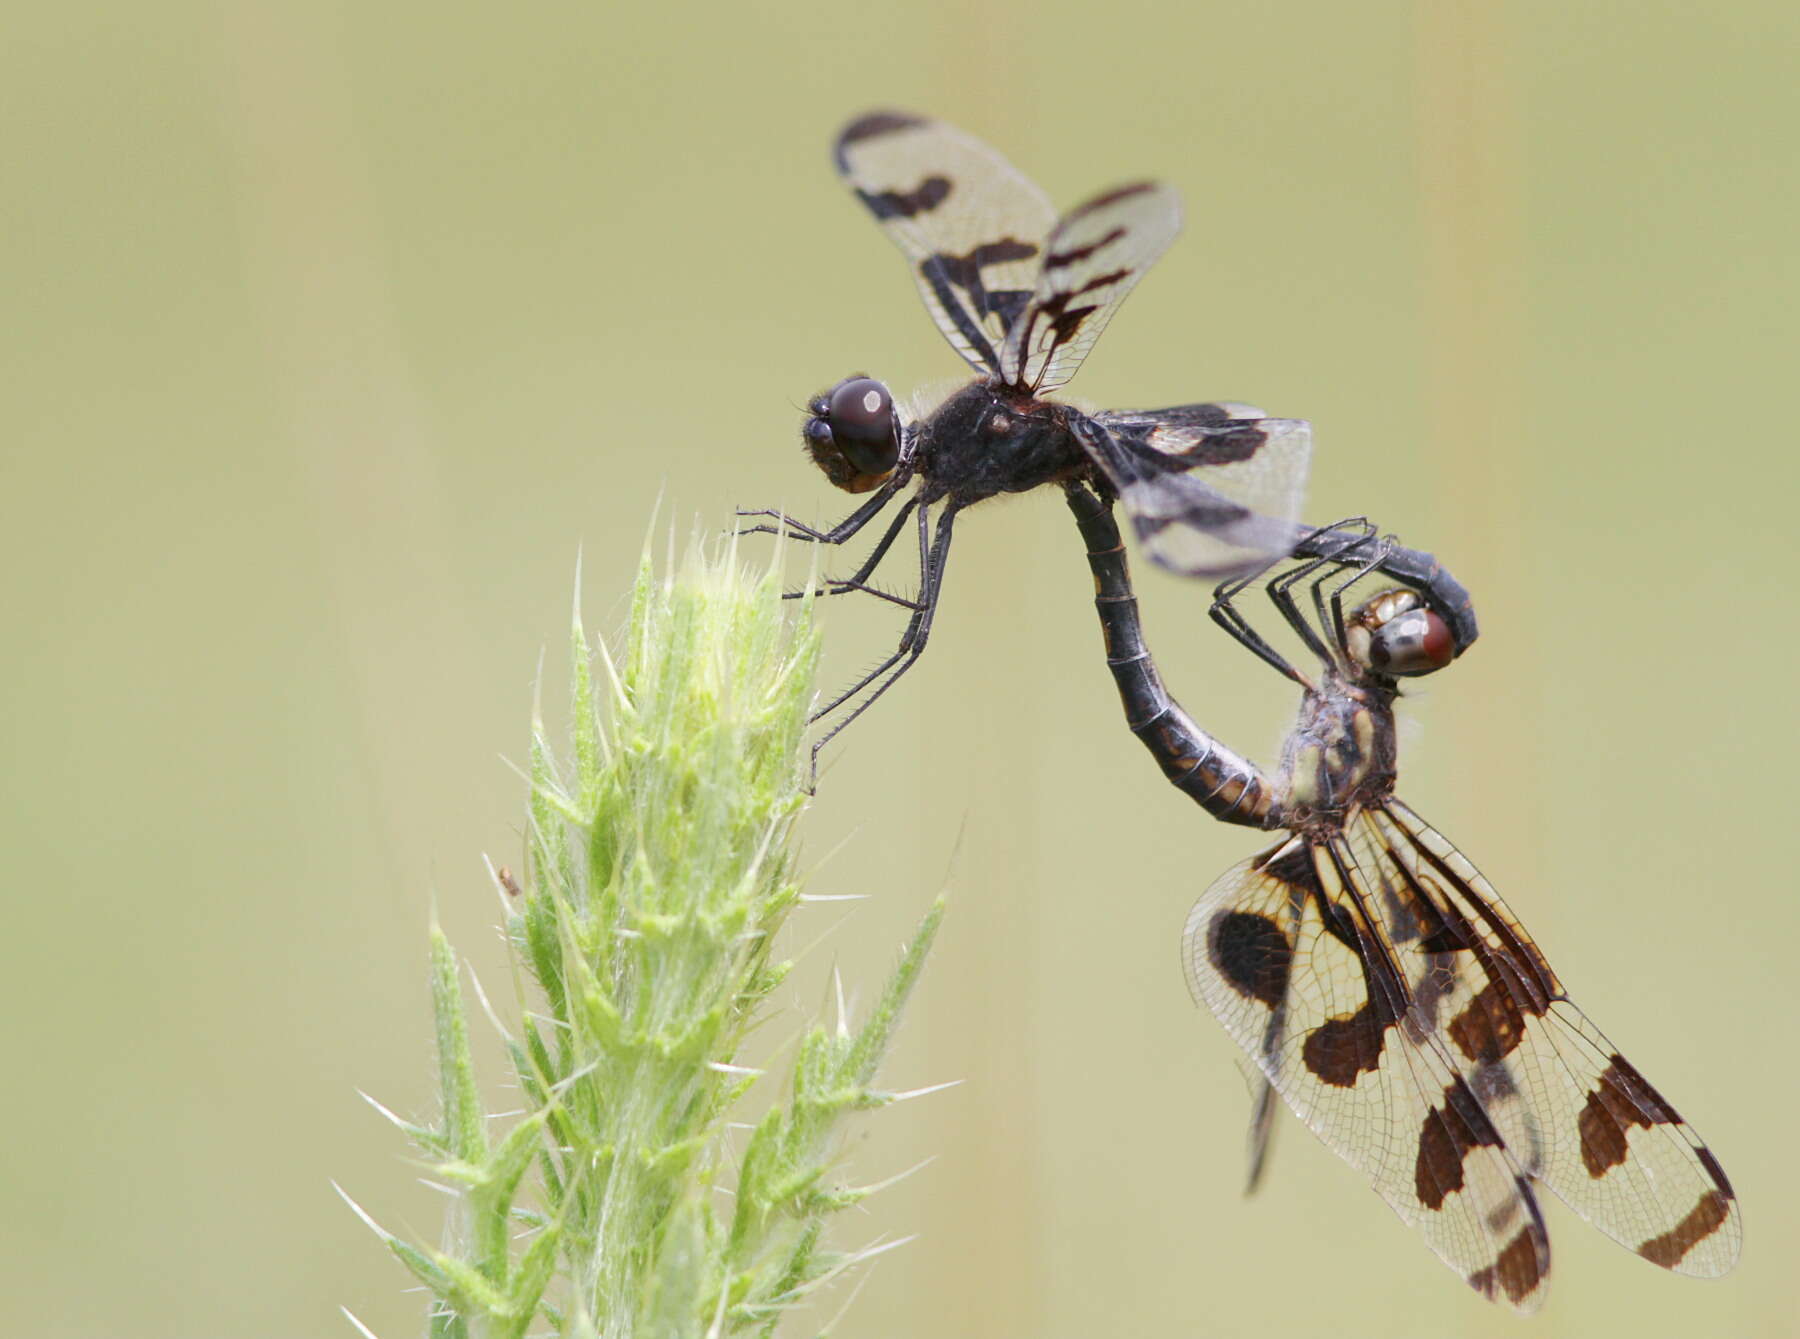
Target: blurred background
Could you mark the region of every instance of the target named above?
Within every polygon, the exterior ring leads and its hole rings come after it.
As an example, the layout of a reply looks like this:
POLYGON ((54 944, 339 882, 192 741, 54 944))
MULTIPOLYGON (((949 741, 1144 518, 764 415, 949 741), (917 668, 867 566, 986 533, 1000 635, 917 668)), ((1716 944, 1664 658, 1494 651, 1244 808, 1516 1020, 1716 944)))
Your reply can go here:
MULTIPOLYGON (((0 954, 9 1096, 0 1123, 0 1329, 41 1336, 345 1335, 342 1303, 386 1337, 420 1332, 420 1298, 328 1185, 337 1179, 387 1224, 434 1237, 440 1206, 357 1088, 407 1112, 430 1101, 424 931, 432 906, 481 972, 501 971, 483 855, 519 864, 523 751, 541 653, 553 711, 578 550, 590 626, 612 632, 651 517, 718 531, 740 503, 831 521, 848 508, 800 454, 797 404, 854 369, 909 387, 959 375, 892 250, 827 168, 834 127, 872 104, 927 109, 996 143, 1060 203, 1148 174, 1184 192, 1188 230, 1125 308, 1071 389, 1096 406, 1240 398, 1317 424, 1311 519, 1365 512, 1446 560, 1477 596, 1484 639, 1410 703, 1402 793, 1486 869, 1592 1015, 1708 1137, 1741 1191, 1748 1235, 1739 1271, 1712 1284, 1663 1276, 1550 1203, 1556 1279, 1536 1334, 1795 1334, 1797 905, 1786 846, 1794 805, 1793 386, 1799 13, 1791 3, 1046 4, 648 6, 172 3, 38 6, 11 13, 0 57, 6 187, 3 547, 8 605, 0 843, 12 891, 0 954)), ((1190 901, 1259 839, 1212 823, 1167 785, 1120 724, 1073 526, 1053 494, 987 505, 965 520, 930 654, 837 748, 803 832, 815 891, 868 895, 856 909, 807 911, 793 1003, 811 1010, 832 964, 868 990, 936 891, 952 888, 951 915, 887 1076, 895 1085, 964 1084, 862 1124, 850 1167, 865 1181, 937 1160, 843 1224, 844 1243, 918 1233, 874 1269, 837 1332, 861 1335, 1510 1335, 1520 1323, 1475 1298, 1333 1157, 1285 1120, 1265 1194, 1240 1198, 1244 1093, 1226 1036, 1187 999, 1176 948, 1190 901)), ((1185 704, 1239 749, 1273 763, 1294 695, 1206 623, 1201 590, 1138 566, 1153 643, 1185 704)), ((893 642, 892 609, 832 607, 825 687, 845 683, 893 642)))

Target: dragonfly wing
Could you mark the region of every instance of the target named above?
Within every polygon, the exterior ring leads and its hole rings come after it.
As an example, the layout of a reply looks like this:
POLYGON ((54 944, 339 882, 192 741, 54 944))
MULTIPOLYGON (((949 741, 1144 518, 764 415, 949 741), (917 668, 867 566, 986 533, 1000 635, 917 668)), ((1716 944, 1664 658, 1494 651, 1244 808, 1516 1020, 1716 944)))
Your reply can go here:
POLYGON ((1607 1235, 1653 1262, 1680 1274, 1723 1275, 1737 1262, 1742 1219, 1731 1185, 1717 1159, 1695 1131, 1573 1003, 1528 933, 1472 863, 1406 805, 1394 801, 1367 812, 1348 834, 1359 864, 1379 890, 1376 911, 1409 967, 1415 1020, 1464 1075, 1524 1168, 1607 1235))
POLYGON ((946 339, 978 373, 998 374, 1007 330, 1026 305, 1038 281, 1043 249, 1055 225, 1055 212, 1043 192, 989 145, 942 121, 891 110, 863 114, 841 129, 832 149, 835 169, 906 257, 927 308, 946 339))
POLYGON ((1105 192, 1070 211, 1058 223, 1049 238, 1034 293, 1007 333, 1001 359, 1001 379, 1033 394, 1051 391, 1070 380, 1120 305, 1148 268, 1164 253, 1181 228, 1182 210, 1175 190, 1156 183, 1137 183, 1105 192))
POLYGON ((1239 405, 1203 404, 1151 411, 1109 411, 1073 425, 1086 453, 1117 494, 1146 553, 1161 566, 1184 575, 1216 579, 1238 576, 1290 552, 1303 530, 1297 522, 1311 451, 1311 427, 1303 420, 1266 418, 1239 405))
POLYGON ((1533 1311, 1542 1300, 1549 1267, 1548 1237, 1532 1187, 1475 1095, 1438 1047, 1409 1024, 1407 987, 1380 928, 1368 915, 1351 854, 1336 835, 1313 841, 1294 835, 1231 870, 1203 895, 1189 916, 1183 954, 1191 988, 1256 1064, 1289 1107, 1334 1152, 1367 1176, 1376 1192, 1473 1288, 1520 1311, 1533 1311), (1277 1046, 1266 1047, 1272 1029, 1280 1034, 1277 1046))

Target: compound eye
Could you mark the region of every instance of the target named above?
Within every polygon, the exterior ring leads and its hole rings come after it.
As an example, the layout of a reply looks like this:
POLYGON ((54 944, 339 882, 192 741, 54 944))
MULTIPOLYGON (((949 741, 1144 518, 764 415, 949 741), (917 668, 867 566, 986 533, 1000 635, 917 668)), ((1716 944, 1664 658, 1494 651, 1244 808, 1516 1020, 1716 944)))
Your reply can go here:
POLYGON ((1454 641, 1444 620, 1433 611, 1420 607, 1401 612, 1370 632, 1367 645, 1367 663, 1370 668, 1388 676, 1409 676, 1426 674, 1447 666, 1454 657, 1454 641))
POLYGON ((836 444, 858 472, 868 475, 882 475, 892 470, 898 460, 899 438, 890 392, 880 381, 866 377, 847 380, 832 391, 827 407, 827 415, 836 444))

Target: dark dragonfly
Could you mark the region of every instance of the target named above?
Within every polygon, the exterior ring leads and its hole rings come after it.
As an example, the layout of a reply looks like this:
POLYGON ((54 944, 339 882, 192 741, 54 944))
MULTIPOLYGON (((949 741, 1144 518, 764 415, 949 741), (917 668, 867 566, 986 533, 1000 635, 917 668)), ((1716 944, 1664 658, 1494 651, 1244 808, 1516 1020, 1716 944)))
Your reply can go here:
MULTIPOLYGON (((1214 579, 1240 573, 1306 544, 1312 531, 1295 523, 1310 453, 1311 425, 1227 402, 1087 413, 1046 396, 1069 381, 1124 298, 1179 231, 1182 209, 1173 189, 1145 181, 1105 191, 1058 218, 1044 194, 989 146, 940 121, 884 110, 859 117, 841 130, 832 151, 835 168, 907 258, 926 306, 943 335, 978 375, 929 411, 903 419, 887 386, 869 376, 851 376, 811 400, 803 434, 807 452, 834 485, 870 497, 839 524, 821 531, 769 509, 739 513, 768 519, 747 532, 787 531, 826 544, 845 544, 896 501, 900 504, 867 558, 847 577, 827 580, 823 594, 867 591, 908 608, 910 619, 895 652, 817 713, 828 716, 867 688, 868 694, 814 745, 816 751, 911 667, 927 644, 958 513, 987 497, 1082 480, 1123 505, 1147 554, 1170 571, 1214 579), (915 522, 920 572, 917 598, 902 599, 869 583, 910 518, 915 522)), ((1467 593, 1426 554, 1394 549, 1384 569, 1421 587, 1447 624, 1459 653, 1478 631, 1467 593)))
POLYGON ((1345 612, 1349 590, 1380 563, 1386 546, 1364 522, 1339 523, 1314 535, 1315 556, 1282 569, 1266 585, 1277 611, 1320 666, 1309 678, 1249 625, 1236 603, 1254 576, 1220 585, 1211 613, 1236 639, 1303 689, 1301 710, 1273 779, 1204 733, 1165 690, 1145 642, 1111 505, 1077 484, 1067 496, 1087 543, 1108 660, 1132 728, 1174 783, 1223 821, 1283 832, 1273 844, 1220 877, 1189 914, 1182 954, 1191 988, 1245 1052, 1257 1096, 1251 1130, 1251 1185, 1261 1167, 1277 1093, 1326 1145, 1368 1176, 1376 1191, 1476 1291, 1524 1312, 1543 1299, 1551 1257, 1537 1190, 1546 1186, 1611 1238, 1670 1271, 1707 1278, 1728 1272, 1738 1258, 1742 1220, 1731 1186, 1711 1149, 1571 1001, 1537 945, 1471 862, 1395 796, 1397 680, 1447 665, 1454 643, 1445 621, 1410 589, 1380 589, 1345 612))

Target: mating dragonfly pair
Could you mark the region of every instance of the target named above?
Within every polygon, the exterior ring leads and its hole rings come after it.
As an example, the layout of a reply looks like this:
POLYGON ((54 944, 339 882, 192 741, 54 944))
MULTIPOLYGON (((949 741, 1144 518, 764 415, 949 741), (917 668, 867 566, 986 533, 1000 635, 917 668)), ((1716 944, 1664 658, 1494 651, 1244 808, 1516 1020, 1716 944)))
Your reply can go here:
POLYGON ((869 592, 905 607, 909 619, 896 651, 818 713, 836 717, 813 754, 916 664, 931 632, 957 515, 988 496, 1060 485, 1085 541, 1108 658, 1130 725, 1175 784, 1219 820, 1282 833, 1273 845, 1221 876, 1192 909, 1183 945, 1189 984, 1245 1052, 1254 1078, 1250 1183, 1260 1174, 1278 1095, 1478 1292, 1526 1312, 1543 1300, 1550 1254, 1537 1188, 1546 1186, 1615 1240, 1674 1272, 1715 1277, 1736 1263, 1742 1229, 1736 1199, 1719 1162, 1675 1110, 1571 1003, 1543 955, 1471 862, 1395 797, 1397 681, 1446 667, 1478 634, 1469 595, 1430 555, 1402 547, 1361 520, 1313 529, 1297 521, 1311 428, 1231 402, 1088 414, 1045 396, 1069 380, 1134 284, 1174 238, 1182 221, 1176 193, 1154 182, 1110 189, 1058 217, 1041 191, 988 146, 937 120, 879 111, 846 125, 834 145, 835 168, 906 256, 932 319, 977 377, 930 412, 906 421, 879 380, 853 375, 811 401, 803 437, 810 456, 837 487, 871 496, 838 526, 820 531, 768 510, 750 531, 788 531, 825 544, 845 544, 897 502, 866 560, 822 593, 869 592), (1202 730, 1164 688, 1144 638, 1113 506, 1120 506, 1152 561, 1183 574, 1220 580, 1209 612, 1236 640, 1302 688, 1301 713, 1273 778, 1202 730), (1319 669, 1303 673, 1250 624, 1238 601, 1258 581, 1319 669), (894 596, 870 580, 911 519, 921 571, 917 598, 894 596), (1350 590, 1372 572, 1402 583, 1350 604, 1350 590))

